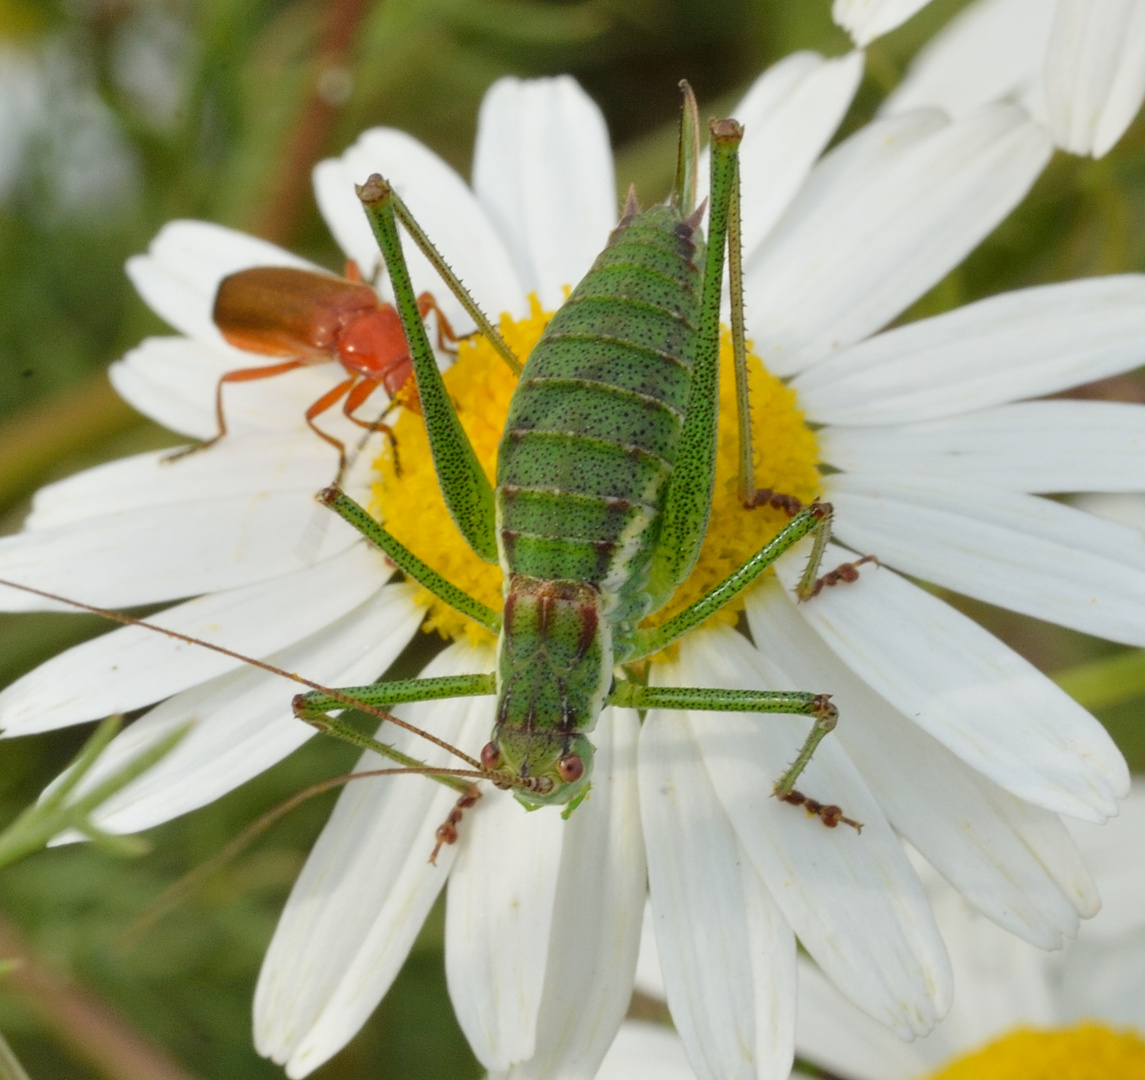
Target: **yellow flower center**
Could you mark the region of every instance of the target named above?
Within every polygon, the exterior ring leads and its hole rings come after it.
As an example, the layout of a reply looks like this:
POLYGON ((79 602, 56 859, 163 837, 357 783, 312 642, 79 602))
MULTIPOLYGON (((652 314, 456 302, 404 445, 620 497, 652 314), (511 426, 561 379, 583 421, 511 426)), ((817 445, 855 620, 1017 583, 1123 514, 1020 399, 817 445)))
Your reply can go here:
POLYGON ((1139 1034, 1130 1029, 1116 1031, 1095 1022, 1088 1022, 1069 1029, 1055 1030, 1015 1029, 983 1048, 959 1059, 931 1076, 927 1080, 1111 1080, 1145 1080, 1145 1043, 1139 1034))
MULTIPOLYGON (((476 557, 451 521, 440 494, 422 417, 406 409, 394 425, 399 473, 392 448, 388 444, 378 461, 371 510, 401 542, 444 577, 495 610, 501 607, 501 570, 476 557)), ((785 513, 766 507, 744 510, 738 491, 738 439, 730 333, 725 331, 721 345, 721 374, 719 444, 711 518, 702 551, 694 571, 665 608, 647 621, 656 625, 688 605, 732 573, 787 522, 785 513)), ((758 357, 748 353, 756 485, 809 501, 820 492, 816 439, 796 407, 795 394, 765 370, 758 357)), ((456 363, 444 373, 446 386, 479 461, 492 482, 495 476, 496 454, 516 379, 486 340, 478 336, 461 342, 456 363)), ((417 600, 429 608, 424 628, 449 637, 488 640, 488 633, 422 589, 417 600)), ((528 356, 552 316, 531 296, 531 315, 519 322, 502 315, 500 330, 515 355, 528 356)), ((731 603, 712 618, 732 623, 743 603, 731 603)))

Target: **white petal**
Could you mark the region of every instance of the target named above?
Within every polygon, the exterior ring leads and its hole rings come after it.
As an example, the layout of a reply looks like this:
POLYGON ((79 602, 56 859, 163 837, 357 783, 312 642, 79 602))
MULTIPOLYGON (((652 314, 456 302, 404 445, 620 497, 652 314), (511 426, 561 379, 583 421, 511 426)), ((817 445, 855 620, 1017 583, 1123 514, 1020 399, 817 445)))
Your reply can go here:
POLYGON ((745 296, 751 306, 751 331, 757 351, 771 372, 787 375, 880 329, 958 264, 1025 194, 1048 159, 1052 148, 1047 135, 1016 106, 988 107, 949 124, 938 111, 922 110, 873 122, 831 152, 814 169, 791 207, 745 270, 745 296))
POLYGON ((854 425, 903 423, 958 414, 1024 397, 1046 394, 1138 367, 1145 349, 1145 276, 1124 275, 1076 281, 1009 292, 883 333, 801 372, 793 381, 802 407, 815 422, 854 425))
POLYGON ((1145 913, 1139 899, 1145 893, 1145 861, 1139 857, 1145 820, 1145 785, 1138 779, 1128 797, 1121 804, 1119 814, 1103 825, 1072 821, 1068 823, 1071 832, 1100 883, 1102 898, 1101 912, 1083 927, 1082 938, 1114 940, 1145 928, 1145 913))
POLYGON ((476 194, 508 248, 525 292, 537 292, 543 307, 551 311, 564 303, 565 287, 576 286, 602 250, 617 219, 615 180, 608 134, 601 111, 570 76, 526 81, 506 77, 496 81, 486 94, 480 110, 473 168, 473 185, 476 194))
MULTIPOLYGON (((1012 936, 970 909, 964 900, 937 881, 929 889, 937 920, 950 950, 955 973, 956 997, 944 1036, 948 1052, 941 1057, 988 1042, 1019 1026, 1049 1027, 1054 1024, 1053 990, 1046 980, 1046 952, 1012 936)), ((941 1066, 940 1048, 923 1047, 919 1049, 930 1056, 932 1068, 941 1066)))
POLYGON ((213 390, 224 371, 237 367, 234 357, 187 337, 148 338, 109 368, 109 379, 118 394, 139 412, 169 429, 194 438, 205 439, 215 435, 219 429, 213 402, 213 390), (207 372, 216 372, 212 378, 207 372))
MULTIPOLYGON (((140 489, 125 498, 127 507, 0 539, 0 576, 34 585, 63 596, 103 606, 127 606, 165 601, 238 587, 304 569, 361 541, 358 532, 315 505, 312 493, 329 480, 325 456, 300 455, 298 471, 287 467, 283 485, 264 484, 264 469, 246 470, 250 440, 224 441, 208 451, 163 467, 153 455, 105 465, 91 482, 117 481, 133 471, 142 477, 140 489)), ((9 590, 1 590, 0 602, 7 610, 70 609, 9 590)))
MULTIPOLYGON (((1039 671, 969 618, 885 568, 865 567, 856 583, 828 590, 797 609, 834 651, 864 682, 973 768, 1019 798, 1052 811, 1098 821, 1116 812, 1116 799, 1128 789, 1128 773, 1120 753, 1101 725, 1039 671)), ((776 574, 788 589, 793 589, 804 565, 797 557, 779 561, 776 574)), ((849 554, 832 545, 824 558, 830 567, 849 554)))
MULTIPOLYGON (((401 776, 348 783, 293 888, 266 955, 255 994, 254 1036, 259 1052, 286 1066, 289 1077, 303 1076, 333 1055, 354 1035, 392 984, 457 854, 457 845, 442 847, 435 866, 429 862, 437 830, 457 801, 458 791, 420 776, 401 776)), ((444 741, 472 748, 487 737, 492 718, 489 698, 479 696, 398 706, 393 712, 417 726, 427 726, 444 741)), ((453 768, 460 763, 441 748, 407 731, 383 724, 377 738, 430 764, 453 768)), ((435 658, 422 674, 428 676, 483 671, 492 661, 489 651, 456 644, 435 658)), ((355 767, 358 772, 392 767, 391 761, 367 752, 355 767)))
POLYGON ((828 427, 817 433, 821 459, 843 471, 872 476, 882 475, 970 481, 994 487, 1027 492, 1140 491, 1145 484, 1145 407, 1110 401, 1054 401, 1020 402, 959 416, 898 426, 828 427))
POLYGON ((796 1047, 800 1057, 833 1072, 858 1080, 912 1080, 925 1074, 930 1063, 922 1049, 943 1035, 942 1023, 928 1038, 907 1043, 848 1002, 816 966, 801 958, 798 964, 798 1002, 796 1032, 796 1047))
POLYGON ((909 840, 955 887, 995 922, 1045 948, 1059 948, 1063 938, 1076 932, 1079 911, 1091 916, 1099 904, 1095 886, 1058 817, 1013 798, 964 764, 845 667, 795 609, 794 599, 771 580, 748 597, 747 612, 754 640, 761 644, 763 661, 782 672, 784 683, 830 693, 841 714, 835 734, 862 772, 895 829, 909 840))
POLYGON ((646 996, 663 1000, 666 996, 665 984, 659 958, 654 926, 654 920, 649 900, 646 906, 641 932, 641 939, 635 975, 635 991, 646 996))
POLYGON ((597 1080, 694 1080, 695 1075, 690 1067, 680 1038, 669 1028, 661 1025, 638 1021, 624 1021, 616 1038, 596 1075, 597 1080))
POLYGON ((324 271, 308 261, 265 241, 214 223, 178 220, 167 223, 152 241, 147 254, 134 256, 127 261, 126 272, 137 290, 150 307, 173 327, 194 338, 234 356, 248 355, 227 345, 210 317, 219 281, 238 270, 256 266, 279 266, 324 271))
POLYGON ((702 1080, 786 1076, 790 1067, 793 1025, 794 939, 745 855, 721 806, 684 713, 653 710, 642 728, 639 751, 641 802, 648 856, 653 918, 670 1009, 696 1074, 702 1080))
POLYGON ((833 0, 832 15, 835 21, 850 32, 856 43, 861 46, 868 44, 871 40, 888 32, 904 22, 927 4, 930 0, 833 0))
MULTIPOLYGON (((858 773, 837 741, 825 740, 799 781, 800 790, 840 806, 864 824, 862 834, 847 826, 832 829, 772 797, 771 788, 803 741, 809 721, 795 717, 691 712, 687 715, 718 797, 744 849, 802 944, 850 1000, 905 1037, 926 1033, 949 1004, 949 965, 921 888, 899 842, 858 773)), ((688 684, 777 689, 764 682, 754 647, 728 627, 693 634, 681 649, 680 662, 672 677, 688 684)))
POLYGON ((593 1077, 598 1069, 629 1006, 646 895, 645 856, 641 833, 636 764, 636 741, 640 726, 636 713, 626 710, 606 710, 593 738, 597 748, 591 795, 563 826, 565 833, 553 918, 553 926, 537 1029, 537 1054, 503 1074, 512 1080, 543 1080, 550 1077, 593 1077))
POLYGON ((960 116, 984 104, 1009 98, 1021 99, 1039 120, 1045 110, 1041 82, 1055 5, 1041 0, 980 0, 964 8, 916 54, 900 84, 888 96, 881 109, 882 113, 903 112, 917 107, 939 106, 953 116, 960 116))
POLYGON ((1071 499, 1071 504, 1091 514, 1128 525, 1145 534, 1145 496, 1138 492, 1123 494, 1078 494, 1071 499))
POLYGON ((487 791, 454 867, 446 907, 446 975, 458 1021, 479 1061, 490 1070, 502 1070, 533 1057, 554 917, 554 908, 566 826, 554 809, 529 813, 506 791, 487 791))
MULTIPOLYGON (((382 258, 354 188, 376 172, 388 180, 457 275, 462 279, 486 314, 495 317, 504 311, 526 314, 525 295, 504 245, 472 192, 451 167, 405 132, 378 127, 364 132, 340 158, 323 161, 314 170, 315 193, 323 216, 346 254, 357 262, 366 279, 374 279, 382 258)), ((467 332, 471 321, 420 250, 404 235, 403 249, 415 291, 431 290, 459 334, 467 332)))
POLYGON ((1138 0, 1058 0, 1046 62, 1046 100, 1050 129, 1059 145, 1075 153, 1102 157, 1115 144, 1135 116, 1145 95, 1145 5, 1138 0))
MULTIPOLYGON (((159 763, 104 803, 92 818, 102 829, 114 833, 136 832, 195 809, 236 788, 286 756, 312 736, 315 730, 293 717, 290 702, 299 685, 248 666, 216 678, 173 697, 140 718, 117 737, 77 787, 73 800, 173 730, 190 724, 188 735, 159 763)), ((266 658, 269 662, 327 685, 360 685, 378 677, 409 642, 412 619, 400 615, 401 608, 413 609, 413 604, 398 605, 390 595, 379 595, 308 638, 266 658)))
MULTIPOLYGON (((739 166, 742 194, 741 227, 744 258, 749 260, 799 190, 811 168, 837 128, 854 95, 862 75, 863 57, 858 51, 830 60, 811 52, 795 52, 771 66, 757 80, 731 114, 744 126, 744 138, 740 151, 739 166)), ((701 185, 707 184, 709 154, 705 150, 700 167, 701 185)))
MULTIPOLYGON (((187 338, 148 338, 111 367, 109 376, 117 392, 141 412, 169 428, 199 438, 213 437, 219 430, 215 404, 218 381, 225 372, 271 366, 275 360, 237 351, 224 353, 187 338)), ((290 432, 304 435, 325 449, 331 474, 336 468, 335 451, 309 431, 304 418, 305 410, 346 376, 343 367, 333 363, 318 363, 277 376, 226 385, 223 391, 224 415, 229 435, 270 432, 290 432)), ((343 419, 339 407, 320 414, 319 426, 352 447, 362 438, 362 429, 343 419)), ((360 414, 368 417, 376 402, 386 400, 380 391, 360 406, 360 414)))
POLYGON ((830 476, 824 484, 836 509, 836 536, 854 550, 874 554, 890 566, 978 599, 1125 644, 1145 645, 1145 537, 1132 528, 1092 516, 1051 500, 960 481, 929 483, 922 479, 871 478, 841 473, 830 476))
POLYGON ((98 520, 107 515, 164 506, 185 501, 206 502, 214 496, 229 497, 243 495, 257 497, 276 487, 312 493, 327 478, 325 454, 313 453, 313 446, 292 436, 266 436, 245 438, 168 464, 163 461, 167 451, 155 451, 107 462, 38 489, 24 529, 42 531, 98 520))
MULTIPOLYGON (((28 734, 137 709, 241 666, 243 660, 191 645, 145 628, 127 626, 57 655, 0 692, 0 723, 6 736, 28 734)), ((341 618, 377 592, 391 573, 377 552, 366 545, 356 545, 340 555, 307 570, 243 588, 204 596, 151 617, 147 621, 256 658, 281 650, 341 618)), ((407 638, 412 635, 424 610, 414 605, 407 587, 395 585, 385 591, 392 601, 394 625, 408 624, 407 638)))

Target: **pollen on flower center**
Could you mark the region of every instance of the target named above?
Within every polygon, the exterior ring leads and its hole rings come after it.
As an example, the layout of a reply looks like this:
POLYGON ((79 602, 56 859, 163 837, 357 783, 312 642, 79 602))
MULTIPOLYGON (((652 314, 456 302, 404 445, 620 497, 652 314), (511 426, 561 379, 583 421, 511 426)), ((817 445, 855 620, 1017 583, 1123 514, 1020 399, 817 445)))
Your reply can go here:
MULTIPOLYGON (((406 546, 454 584, 496 610, 501 606, 501 570, 474 555, 450 519, 440 494, 422 416, 405 409, 394 426, 401 472, 396 471, 393 450, 388 444, 376 463, 378 476, 373 487, 372 513, 406 546)), ((720 419, 715 487, 708 531, 696 569, 666 607, 649 619, 649 624, 657 624, 694 601, 734 571, 786 523, 786 515, 768 507, 744 510, 738 492, 738 441, 730 333, 725 331, 721 344, 720 419)), ((748 354, 756 485, 809 501, 820 492, 816 439, 796 407, 795 394, 765 370, 757 357, 748 354)), ((516 379, 486 340, 478 336, 460 342, 456 363, 444 373, 446 386, 479 461, 492 482, 495 476, 496 452, 516 379)), ((488 639, 488 633, 422 589, 417 599, 429 608, 425 626, 451 638, 488 639)), ((529 355, 553 313, 542 311, 536 297, 530 297, 531 314, 519 322, 502 315, 500 331, 516 356, 529 355)), ((712 618, 733 623, 740 605, 731 604, 712 618)))
POLYGON ((1130 1029, 1117 1031, 1095 1022, 1087 1022, 1072 1028, 1057 1030, 1015 1029, 983 1048, 956 1060, 927 1080, 1108 1080, 1111 1076, 1124 1079, 1145 1077, 1145 1043, 1139 1034, 1130 1029))

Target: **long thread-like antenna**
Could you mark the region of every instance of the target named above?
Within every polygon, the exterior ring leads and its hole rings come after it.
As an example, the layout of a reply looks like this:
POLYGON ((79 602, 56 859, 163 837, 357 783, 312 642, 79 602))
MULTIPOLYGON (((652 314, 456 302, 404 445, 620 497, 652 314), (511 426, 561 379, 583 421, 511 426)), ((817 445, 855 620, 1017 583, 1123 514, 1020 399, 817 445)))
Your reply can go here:
POLYGON ((356 709, 415 734, 462 760, 484 777, 489 773, 481 763, 447 742, 384 710, 360 701, 350 696, 264 661, 256 659, 230 649, 123 613, 74 600, 31 586, 0 578, 0 586, 5 586, 92 613, 124 625, 137 626, 232 658, 329 696, 350 708, 356 709))

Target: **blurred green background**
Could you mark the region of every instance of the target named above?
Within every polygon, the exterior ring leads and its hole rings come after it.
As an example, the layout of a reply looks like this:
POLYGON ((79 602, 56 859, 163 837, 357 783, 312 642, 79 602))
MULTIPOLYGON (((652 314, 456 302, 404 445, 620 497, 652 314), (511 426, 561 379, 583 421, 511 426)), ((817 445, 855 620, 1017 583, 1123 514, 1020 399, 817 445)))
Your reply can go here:
MULTIPOLYGON (((634 182, 647 200, 666 191, 672 169, 678 79, 690 79, 707 114, 726 114, 760 70, 796 48, 842 54, 850 44, 830 19, 826 0, 52 0, 0 0, 0 489, 0 532, 17 530, 35 487, 99 461, 176 441, 117 401, 103 374, 107 364, 146 335, 166 330, 134 294, 121 267, 171 217, 205 218, 250 231, 339 269, 341 258, 313 207, 308 174, 316 160, 340 152, 365 127, 384 123, 409 130, 467 175, 478 104, 498 76, 574 73, 606 113, 617 154, 619 188, 634 182)), ((150 853, 129 861, 83 845, 41 853, 0 873, 0 957, 21 956, 24 966, 0 979, 0 1024, 34 1080, 278 1078, 280 1070, 257 1057, 250 1045, 250 1000, 259 963, 284 898, 334 798, 323 795, 292 814, 140 936, 123 935, 164 888, 207 859, 260 813, 307 784, 347 769, 356 753, 317 739, 302 752, 223 801, 148 834, 150 853), (139 1039, 159 1055, 130 1070, 130 1051, 139 1039), (111 1045, 102 1062, 91 1059, 96 1044, 111 1045)), ((1139 119, 1108 157, 1097 163, 1057 155, 1023 205, 959 268, 907 313, 909 319, 1015 286, 1145 268, 1145 124, 1139 119)), ((480 1076, 454 1022, 443 987, 439 915, 431 919, 396 987, 354 1043, 315 1075, 323 1079, 480 1076)), ((1145 768, 1145 679, 1139 657, 1070 632, 952 598, 1083 699, 1109 725, 1136 769, 1145 768)), ((86 732, 65 731, 0 744, 0 826, 14 818, 75 753, 86 732)), ((920 16, 871 47, 865 81, 841 135, 866 121, 922 43, 964 3, 936 0, 920 16)), ((0 616, 0 686, 104 625, 90 616, 0 616)), ((1145 402, 1145 381, 1137 374, 1086 389, 1089 395, 1145 402)))

